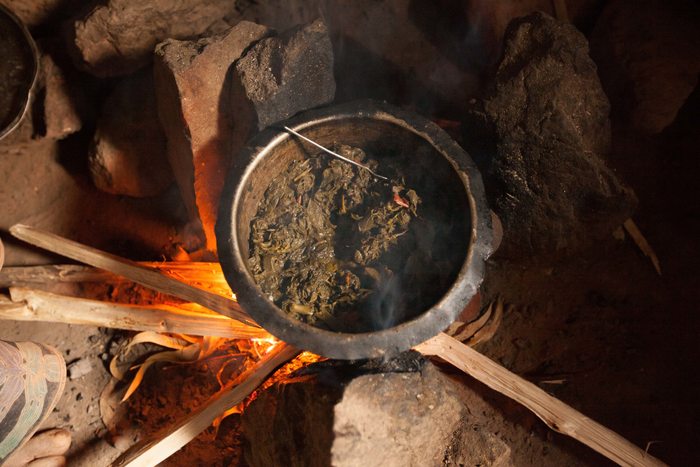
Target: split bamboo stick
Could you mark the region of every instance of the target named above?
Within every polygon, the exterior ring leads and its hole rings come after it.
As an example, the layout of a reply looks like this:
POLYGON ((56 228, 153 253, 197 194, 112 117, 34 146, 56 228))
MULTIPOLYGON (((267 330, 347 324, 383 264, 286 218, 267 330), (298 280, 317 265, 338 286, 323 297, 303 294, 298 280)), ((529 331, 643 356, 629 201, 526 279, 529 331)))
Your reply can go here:
POLYGON ((98 326, 137 331, 151 331, 237 339, 266 338, 270 335, 261 328, 252 327, 216 313, 195 310, 186 307, 163 304, 153 305, 127 305, 63 296, 42 291, 25 288, 10 288, 10 299, 0 296, 0 319, 11 319, 21 321, 41 321, 98 326))
POLYGON ((160 292, 170 294, 191 302, 197 303, 211 310, 253 326, 258 326, 240 307, 236 301, 182 282, 177 279, 167 276, 156 270, 127 259, 98 250, 44 231, 20 224, 16 224, 10 228, 10 233, 17 238, 38 247, 122 276, 130 280, 160 292))
POLYGON ((138 443, 124 453, 113 463, 111 467, 152 467, 163 461, 197 436, 208 427, 222 414, 239 404, 262 384, 277 368, 296 357, 301 351, 285 344, 281 343, 254 366, 245 372, 230 385, 225 388, 179 423, 163 432, 159 433, 155 438, 138 443))
POLYGON ((422 354, 438 356, 495 390, 520 403, 532 411, 552 429, 563 434, 573 437, 623 467, 668 467, 667 465, 644 451, 616 433, 592 420, 566 404, 551 396, 535 385, 521 378, 464 344, 443 333, 416 347, 422 354))

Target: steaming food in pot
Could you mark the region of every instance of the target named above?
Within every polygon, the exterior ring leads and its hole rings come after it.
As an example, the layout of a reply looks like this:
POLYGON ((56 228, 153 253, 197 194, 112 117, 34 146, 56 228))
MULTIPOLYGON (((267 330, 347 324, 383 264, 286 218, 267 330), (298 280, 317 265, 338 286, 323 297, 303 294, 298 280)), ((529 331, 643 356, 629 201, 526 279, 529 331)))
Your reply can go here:
MULTIPOLYGON (((258 285, 281 309, 304 322, 336 331, 351 332, 365 332, 385 327, 395 318, 397 310, 415 307, 421 299, 405 287, 410 280, 406 266, 414 253, 418 230, 412 227, 418 220, 421 199, 415 190, 407 189, 398 163, 388 163, 382 166, 383 173, 391 174, 390 181, 380 181, 367 171, 322 153, 315 157, 294 162, 270 184, 251 223, 249 267, 258 285)), ((341 156, 362 163, 374 170, 380 165, 360 149, 338 144, 336 150, 341 156)))

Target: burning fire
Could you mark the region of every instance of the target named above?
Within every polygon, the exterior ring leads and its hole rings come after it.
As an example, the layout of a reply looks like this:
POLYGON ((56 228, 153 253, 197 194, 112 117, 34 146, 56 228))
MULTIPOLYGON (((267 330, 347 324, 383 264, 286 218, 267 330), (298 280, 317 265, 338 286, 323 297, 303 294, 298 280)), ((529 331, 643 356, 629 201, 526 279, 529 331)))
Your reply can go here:
POLYGON ((254 347, 253 347, 259 358, 261 358, 261 354, 259 353, 258 346, 262 346, 264 350, 263 355, 267 354, 274 349, 275 346, 281 342, 277 339, 272 336, 265 338, 254 338, 250 340, 254 343, 254 347))
MULTIPOLYGON (((141 332, 123 343, 110 365, 111 372, 117 379, 124 380, 124 374, 129 370, 138 370, 122 400, 125 400, 134 393, 142 380, 147 369, 156 362, 165 362, 178 365, 197 364, 203 367, 216 376, 219 385, 222 389, 280 345, 281 341, 259 329, 260 332, 248 339, 233 339, 152 332, 141 332), (129 358, 130 350, 140 344, 155 344, 168 349, 153 354, 137 365, 138 357, 129 358)), ((235 300, 236 296, 229 286, 218 263, 165 262, 148 264, 164 274, 194 286, 235 300)), ((225 417, 234 413, 239 413, 255 398, 258 393, 285 376, 311 363, 318 361, 322 358, 309 352, 304 352, 279 370, 244 402, 226 412, 214 422, 214 428, 218 426, 225 417)), ((151 304, 162 305, 177 304, 177 313, 189 316, 211 316, 212 312, 194 303, 184 303, 173 297, 158 295, 154 297, 146 294, 143 299, 151 304)), ((123 292, 130 291, 123 297, 114 296, 114 289, 109 298, 113 301, 127 300, 131 303, 139 300, 134 298, 134 291, 124 288, 123 292)), ((215 314, 223 320, 230 320, 233 327, 239 325, 237 321, 215 314)), ((245 328, 249 326, 239 324, 245 328)))

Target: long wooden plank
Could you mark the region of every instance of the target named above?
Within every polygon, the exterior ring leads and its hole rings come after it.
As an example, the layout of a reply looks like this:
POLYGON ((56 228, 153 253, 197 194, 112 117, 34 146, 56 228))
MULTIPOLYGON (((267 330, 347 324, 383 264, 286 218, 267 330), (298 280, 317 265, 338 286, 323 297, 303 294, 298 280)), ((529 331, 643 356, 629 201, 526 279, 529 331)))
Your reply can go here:
POLYGON ((585 444, 623 467, 669 467, 664 463, 650 455, 621 436, 587 417, 566 404, 548 394, 537 386, 519 377, 481 354, 444 333, 442 333, 415 348, 423 354, 438 356, 495 390, 513 399, 528 408, 554 430, 572 437, 585 444))
POLYGON ((240 403, 256 389, 280 366, 296 357, 301 351, 285 344, 280 343, 267 355, 253 367, 242 374, 232 385, 225 388, 196 410, 176 425, 158 434, 155 438, 138 443, 124 453, 113 463, 111 467, 151 467, 157 465, 193 439, 213 423, 219 416, 240 403))
POLYGON ((0 297, 0 319, 11 319, 21 321, 41 321, 88 325, 137 331, 149 331, 175 333, 236 339, 265 338, 271 336, 261 328, 249 326, 216 313, 195 310, 182 306, 160 304, 151 306, 119 304, 58 295, 42 291, 25 288, 10 288, 11 299, 0 297))
POLYGON ((142 265, 133 261, 89 247, 53 234, 20 224, 16 224, 10 228, 10 233, 17 238, 33 245, 95 267, 107 270, 140 284, 160 292, 170 294, 191 302, 197 303, 211 310, 253 326, 258 326, 240 307, 236 301, 182 282, 177 279, 167 276, 157 270, 142 265))

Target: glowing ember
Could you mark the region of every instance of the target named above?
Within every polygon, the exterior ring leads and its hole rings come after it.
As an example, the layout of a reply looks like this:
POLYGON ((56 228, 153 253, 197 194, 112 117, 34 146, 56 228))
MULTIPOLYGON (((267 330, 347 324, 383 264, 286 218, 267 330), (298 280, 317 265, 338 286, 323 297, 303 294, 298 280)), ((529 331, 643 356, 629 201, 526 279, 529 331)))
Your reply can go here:
POLYGON ((263 346, 264 350, 263 354, 268 354, 275 346, 281 342, 277 339, 271 336, 264 338, 254 338, 250 340, 255 344, 254 348, 259 357, 261 357, 260 353, 259 353, 257 345, 263 346))

